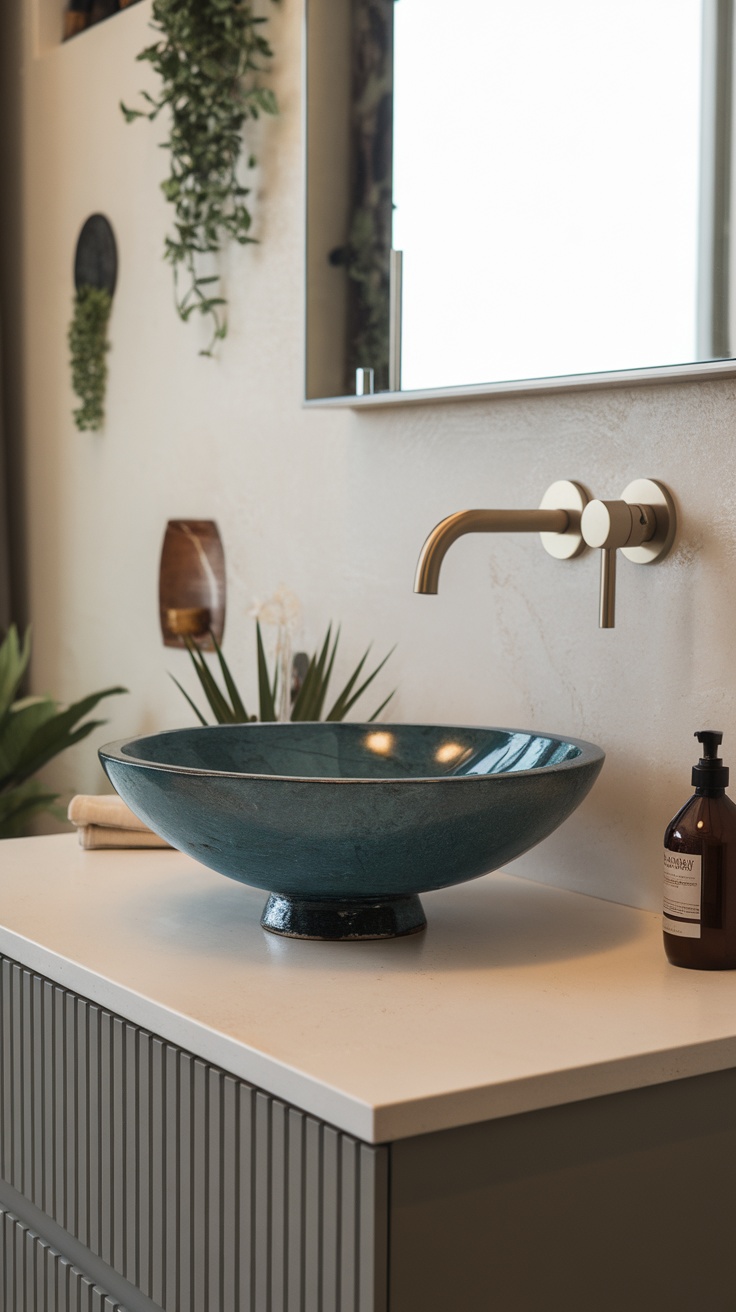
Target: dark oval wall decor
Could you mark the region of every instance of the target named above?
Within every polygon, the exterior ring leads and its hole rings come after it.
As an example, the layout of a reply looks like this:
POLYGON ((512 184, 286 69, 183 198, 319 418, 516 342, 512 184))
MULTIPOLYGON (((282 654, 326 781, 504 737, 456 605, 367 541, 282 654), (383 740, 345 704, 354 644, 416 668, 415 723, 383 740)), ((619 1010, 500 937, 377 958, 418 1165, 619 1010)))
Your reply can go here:
POLYGON ((117 248, 113 229, 108 219, 102 214, 93 214, 84 223, 77 242, 74 264, 74 280, 77 291, 83 286, 107 290, 112 297, 115 290, 117 275, 117 248))

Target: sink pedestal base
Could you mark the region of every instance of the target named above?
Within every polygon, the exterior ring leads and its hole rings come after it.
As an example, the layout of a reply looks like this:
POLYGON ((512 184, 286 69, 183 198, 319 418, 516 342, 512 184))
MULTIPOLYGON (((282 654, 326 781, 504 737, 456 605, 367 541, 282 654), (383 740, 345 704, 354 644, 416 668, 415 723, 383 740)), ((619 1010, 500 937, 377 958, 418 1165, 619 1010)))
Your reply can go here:
POLYGON ((382 900, 354 899, 342 901, 335 899, 309 900, 271 893, 261 919, 263 928, 273 933, 300 939, 335 940, 365 940, 389 938, 417 933, 426 928, 426 919, 419 897, 415 895, 382 900))

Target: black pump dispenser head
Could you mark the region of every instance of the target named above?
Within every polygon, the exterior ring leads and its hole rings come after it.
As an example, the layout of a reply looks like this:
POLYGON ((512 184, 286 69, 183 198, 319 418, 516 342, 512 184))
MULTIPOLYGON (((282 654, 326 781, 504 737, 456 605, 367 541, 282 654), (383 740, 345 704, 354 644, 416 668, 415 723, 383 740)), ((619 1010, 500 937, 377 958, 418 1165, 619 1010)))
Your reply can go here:
POLYGON ((718 749, 723 739, 723 733, 719 731, 705 730, 697 731, 694 735, 703 746, 703 754, 698 763, 692 770, 692 785, 701 790, 719 789, 727 787, 729 782, 729 770, 722 762, 718 755, 718 749))

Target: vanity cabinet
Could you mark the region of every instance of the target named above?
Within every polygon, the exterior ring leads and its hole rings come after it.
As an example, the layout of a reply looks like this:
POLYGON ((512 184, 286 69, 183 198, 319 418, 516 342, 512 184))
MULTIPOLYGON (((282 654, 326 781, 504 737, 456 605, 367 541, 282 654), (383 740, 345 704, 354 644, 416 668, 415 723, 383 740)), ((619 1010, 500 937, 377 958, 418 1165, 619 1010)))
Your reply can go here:
MULTIPOLYGON (((282 1102, 4 957, 0 962, 0 1099, 2 1202, 43 1236, 52 1221, 54 1235, 78 1261, 130 1310, 154 1307, 174 1312, 385 1312, 388 1178, 388 1148, 367 1145, 282 1102)), ((14 1277, 6 1260, 4 1309, 17 1312, 6 1283, 14 1277)), ((57 1304, 31 1304, 35 1312, 57 1304)))
POLYGON ((557 1306, 579 1310, 731 1308, 732 1286, 726 1255, 736 1222, 736 1073, 729 1071, 397 1141, 389 1145, 368 1145, 284 1103, 5 957, 0 962, 0 1168, 0 1290, 6 1312, 254 1312, 501 1312, 557 1306), (667 1252, 686 1217, 687 1244, 667 1252))
POLYGON ((215 876, 177 853, 83 853, 65 838, 8 841, 0 846, 0 1306, 3 1312, 558 1312, 734 1312, 732 1238, 736 1228, 736 974, 675 971, 662 957, 659 917, 500 875, 434 895, 428 934, 381 944, 294 943, 265 936, 258 923, 263 896, 215 876))

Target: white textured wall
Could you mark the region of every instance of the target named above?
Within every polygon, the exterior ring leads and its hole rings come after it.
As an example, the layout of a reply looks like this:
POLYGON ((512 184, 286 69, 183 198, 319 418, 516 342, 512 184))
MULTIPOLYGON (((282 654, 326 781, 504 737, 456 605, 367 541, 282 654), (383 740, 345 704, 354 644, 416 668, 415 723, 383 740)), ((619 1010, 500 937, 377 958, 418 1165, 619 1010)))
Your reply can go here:
MULTIPOLYGON (((133 57, 148 39, 146 1, 63 47, 28 54, 25 65, 26 334, 31 601, 35 630, 34 685, 68 699, 117 681, 131 688, 95 741, 187 722, 187 711, 166 674, 187 678, 187 657, 162 647, 157 620, 157 567, 165 520, 177 516, 216 517, 225 543, 229 590, 226 650, 235 668, 253 685, 253 629, 245 613, 252 599, 285 580, 303 597, 309 641, 317 641, 330 617, 343 621, 346 664, 373 637, 380 652, 397 640, 386 690, 397 681, 396 718, 515 725, 565 731, 600 742, 609 755, 602 777, 586 803, 556 836, 517 864, 520 872, 625 902, 658 905, 662 830, 688 793, 694 730, 706 723, 726 730, 726 753, 736 765, 736 717, 732 613, 736 574, 736 490, 732 455, 736 386, 733 381, 465 403, 364 414, 301 409, 303 236, 300 101, 301 4, 290 0, 271 12, 282 117, 263 132, 258 225, 264 245, 234 253, 228 262, 232 328, 218 363, 198 358, 199 330, 181 325, 173 313, 169 271, 159 257, 168 210, 157 189, 165 165, 158 126, 123 124, 117 100, 133 98, 146 73, 133 57), (650 570, 620 562, 618 624, 612 633, 597 629, 598 560, 555 562, 533 538, 465 538, 448 555, 438 598, 414 597, 411 588, 417 553, 428 530, 447 513, 471 505, 534 506, 549 483, 562 476, 585 482, 596 496, 615 497, 634 476, 656 476, 672 486, 682 511, 679 544, 668 562, 650 570), (108 213, 118 235, 121 264, 113 314, 107 427, 101 435, 78 434, 72 422, 66 343, 73 251, 80 224, 95 209, 108 213)), ((86 743, 56 764, 51 776, 63 789, 97 790, 102 782, 93 747, 86 743)))

